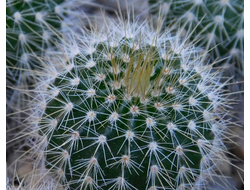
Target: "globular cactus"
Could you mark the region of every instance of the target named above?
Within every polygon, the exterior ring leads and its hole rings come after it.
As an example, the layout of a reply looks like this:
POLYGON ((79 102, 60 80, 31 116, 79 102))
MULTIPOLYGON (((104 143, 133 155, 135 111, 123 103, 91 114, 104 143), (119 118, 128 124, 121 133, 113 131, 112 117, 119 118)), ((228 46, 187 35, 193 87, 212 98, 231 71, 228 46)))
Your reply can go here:
POLYGON ((38 84, 32 94, 31 113, 26 124, 32 129, 29 133, 33 141, 37 139, 37 146, 28 152, 45 162, 47 168, 60 182, 70 189, 117 189, 121 190, 130 189, 146 190, 167 189, 201 189, 206 186, 206 182, 215 175, 216 168, 220 162, 225 161, 224 154, 226 150, 223 145, 224 132, 227 128, 229 123, 225 118, 229 101, 223 93, 224 84, 220 83, 221 71, 212 71, 212 66, 206 64, 202 51, 178 36, 172 36, 168 30, 161 33, 154 31, 146 23, 142 24, 121 21, 117 24, 111 22, 100 32, 94 31, 68 34, 68 38, 59 45, 61 51, 43 61, 43 72, 36 72, 38 84))
POLYGON ((162 13, 166 19, 166 25, 172 25, 182 30, 183 34, 189 36, 191 33, 191 40, 197 40, 200 45, 209 50, 211 55, 210 59, 214 60, 219 59, 221 63, 232 65, 235 65, 238 69, 237 74, 242 74, 244 66, 244 28, 244 2, 241 0, 192 0, 188 1, 184 0, 149 0, 152 12, 155 16, 161 8, 162 13))

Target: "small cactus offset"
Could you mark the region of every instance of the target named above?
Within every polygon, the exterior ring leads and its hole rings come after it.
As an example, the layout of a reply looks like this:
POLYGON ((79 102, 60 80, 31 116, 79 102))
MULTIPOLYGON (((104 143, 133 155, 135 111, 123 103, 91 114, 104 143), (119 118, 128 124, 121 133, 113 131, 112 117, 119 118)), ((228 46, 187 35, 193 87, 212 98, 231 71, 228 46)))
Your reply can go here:
POLYGON ((83 32, 82 34, 68 34, 68 38, 61 42, 59 53, 47 58, 43 63, 43 72, 36 73, 38 83, 33 95, 34 99, 30 105, 32 113, 27 120, 34 133, 30 132, 32 139, 38 138, 39 142, 34 152, 40 160, 45 160, 46 166, 55 177, 69 189, 82 189, 86 190, 99 189, 139 190, 174 189, 182 190, 187 189, 201 189, 206 186, 206 182, 215 175, 216 166, 224 160, 225 149, 222 142, 225 137, 224 131, 229 122, 223 119, 227 115, 225 108, 229 105, 227 97, 223 93, 224 84, 220 83, 221 72, 217 71, 212 72, 212 66, 206 64, 202 51, 178 36, 172 36, 168 30, 161 33, 153 31, 146 23, 142 24, 120 21, 119 24, 110 22, 107 27, 100 31, 83 32))
POLYGON ((200 45, 211 51, 210 59, 214 60, 219 59, 221 63, 231 64, 235 65, 242 73, 244 66, 244 56, 243 58, 244 50, 244 0, 189 0, 191 1, 183 0, 149 0, 153 14, 158 14, 159 8, 166 19, 167 25, 173 25, 182 30, 183 34, 189 36, 191 33, 191 40, 196 39, 200 45))

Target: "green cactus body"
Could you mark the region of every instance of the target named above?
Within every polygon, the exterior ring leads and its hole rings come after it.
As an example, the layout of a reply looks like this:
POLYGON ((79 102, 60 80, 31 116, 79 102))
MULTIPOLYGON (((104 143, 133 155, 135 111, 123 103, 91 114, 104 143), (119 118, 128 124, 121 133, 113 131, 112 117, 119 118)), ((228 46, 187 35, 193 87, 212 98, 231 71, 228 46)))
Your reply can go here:
POLYGON ((236 65, 242 72, 244 59, 243 55, 244 49, 243 45, 244 39, 244 2, 240 0, 192 0, 188 1, 184 0, 159 0, 161 1, 153 0, 148 0, 152 7, 152 13, 157 15, 160 7, 166 19, 167 25, 174 25, 176 28, 181 29, 183 34, 189 36, 191 33, 191 40, 196 39, 198 43, 208 50, 211 50, 210 54, 213 56, 209 57, 213 60, 220 58, 222 63, 236 64, 236 65), (160 2, 161 6, 158 6, 160 2))
POLYGON ((40 78, 41 83, 37 89, 38 94, 34 101, 34 113, 30 116, 30 120, 33 124, 35 117, 40 137, 40 144, 44 149, 47 168, 60 177, 62 183, 72 189, 151 189, 185 189, 202 188, 213 172, 224 151, 220 140, 226 123, 219 117, 225 114, 222 108, 226 104, 221 92, 223 84, 219 83, 219 72, 211 73, 211 67, 200 61, 204 59, 198 50, 184 41, 180 42, 178 36, 171 37, 168 30, 161 34, 151 31, 147 25, 125 23, 121 25, 111 23, 107 31, 98 33, 92 32, 69 37, 78 44, 62 43, 63 55, 68 58, 66 62, 62 63, 64 69, 51 74, 47 67, 55 70, 53 64, 46 62, 47 66, 44 70, 45 75, 40 78), (49 72, 52 77, 47 77, 49 72))

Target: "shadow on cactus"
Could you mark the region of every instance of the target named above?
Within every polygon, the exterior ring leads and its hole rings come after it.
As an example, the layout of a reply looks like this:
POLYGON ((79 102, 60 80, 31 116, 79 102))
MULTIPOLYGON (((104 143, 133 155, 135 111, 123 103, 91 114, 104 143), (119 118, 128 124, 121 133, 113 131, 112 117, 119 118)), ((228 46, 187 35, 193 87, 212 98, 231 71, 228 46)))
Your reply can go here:
MULTIPOLYGON (((37 86, 31 108, 33 112, 27 120, 31 126, 36 128, 34 135, 39 134, 38 152, 41 159, 45 159, 46 167, 60 179, 61 183, 71 189, 146 189, 150 190, 161 189, 202 189, 213 176, 218 175, 215 171, 218 164, 228 160, 223 156, 226 151, 222 141, 226 137, 224 133, 230 122, 223 119, 228 114, 226 110, 230 102, 222 90, 226 83, 220 83, 221 71, 212 71, 212 66, 206 64, 201 50, 195 47, 179 36, 172 36, 168 30, 161 33, 152 30, 150 26, 146 24, 131 23, 120 20, 119 24, 108 22, 107 27, 98 32, 94 30, 80 34, 65 34, 65 40, 58 46, 61 51, 51 57, 46 57, 43 62, 44 68, 43 72, 36 73, 39 82, 37 86)), ((221 186, 227 187, 226 183, 221 186)))

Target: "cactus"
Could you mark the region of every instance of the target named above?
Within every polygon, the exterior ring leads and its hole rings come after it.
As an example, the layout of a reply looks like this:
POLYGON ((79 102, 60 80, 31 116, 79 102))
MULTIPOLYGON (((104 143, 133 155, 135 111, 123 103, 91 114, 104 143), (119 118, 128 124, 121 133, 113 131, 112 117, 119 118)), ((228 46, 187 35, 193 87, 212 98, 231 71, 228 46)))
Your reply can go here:
MULTIPOLYGON (((206 64, 207 50, 199 49, 188 43, 187 38, 168 30, 161 33, 152 30, 146 23, 142 24, 121 21, 117 24, 109 23, 106 28, 99 32, 93 31, 88 32, 81 30, 84 34, 72 33, 71 27, 64 27, 61 34, 56 28, 60 21, 53 20, 55 13, 65 12, 56 6, 55 1, 47 1, 37 2, 28 0, 24 1, 11 0, 7 2, 7 23, 7 64, 11 78, 17 79, 17 85, 25 84, 22 95, 30 97, 21 102, 29 105, 31 109, 20 111, 23 106, 17 106, 17 114, 27 112, 28 118, 21 119, 25 128, 17 138, 27 137, 22 145, 30 148, 24 154, 29 156, 28 162, 35 158, 34 169, 24 177, 17 175, 17 180, 20 176, 20 188, 33 189, 62 189, 60 183, 69 189, 177 189, 198 189, 207 188, 206 182, 219 173, 214 173, 219 163, 228 160, 223 156, 227 151, 222 141, 227 136, 223 133, 231 123, 224 118, 229 114, 225 111, 229 106, 230 102, 223 90, 227 83, 221 83, 221 72, 212 70, 212 66, 206 64), (45 40, 43 31, 48 29, 52 35, 62 40, 56 49, 60 51, 55 54, 50 48, 52 40, 45 40), (23 71, 33 75, 36 89, 26 90, 31 87, 20 81, 27 81, 23 71), (41 14, 48 9, 52 17, 41 14), (14 29, 27 32, 26 36, 14 29), (33 14, 33 20, 27 22, 33 14), (20 11, 20 7, 28 10, 20 11), (46 51, 47 46, 51 52, 46 51)), ((8 188, 15 188, 11 181, 8 188)), ((227 188, 227 184, 222 184, 227 188)))
POLYGON ((42 61, 43 72, 35 72, 37 81, 36 88, 31 95, 34 99, 30 104, 31 115, 26 120, 31 130, 29 134, 32 140, 37 139, 37 145, 28 152, 40 161, 44 161, 48 170, 63 184, 70 189, 145 189, 149 190, 162 189, 201 189, 206 186, 206 182, 214 176, 217 165, 225 160, 224 155, 226 151, 222 141, 225 137, 224 131, 230 123, 223 118, 229 114, 225 111, 229 104, 229 99, 223 93, 223 87, 227 84, 219 82, 222 74, 219 70, 212 72, 212 66, 207 64, 202 49, 197 48, 179 36, 172 36, 169 30, 160 33, 154 30, 145 22, 144 24, 132 23, 120 20, 118 24, 110 21, 105 28, 99 32, 92 30, 88 32, 84 31, 81 35, 77 33, 67 33, 68 37, 58 45, 61 51, 42 61))
POLYGON ((159 10, 161 6, 162 13, 166 19, 166 25, 172 25, 183 30, 183 35, 189 35, 192 31, 191 40, 197 40, 199 45, 201 45, 207 49, 205 50, 211 50, 211 55, 210 59, 213 60, 219 59, 221 63, 235 65, 238 69, 237 74, 242 75, 244 67, 244 43, 244 2, 241 0, 194 0, 189 1, 181 0, 149 0, 151 7, 151 11, 154 16, 159 10))

